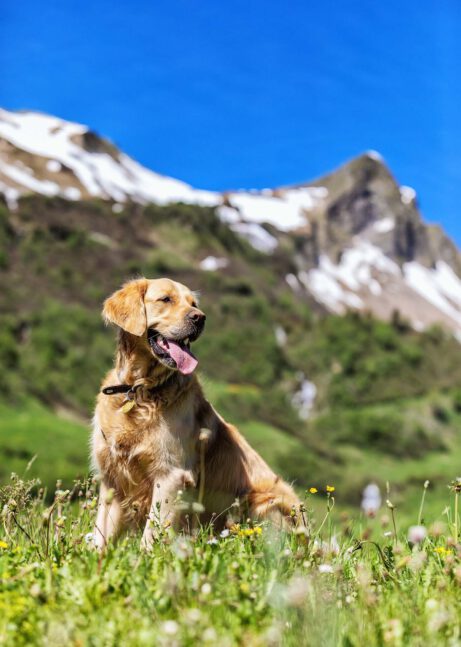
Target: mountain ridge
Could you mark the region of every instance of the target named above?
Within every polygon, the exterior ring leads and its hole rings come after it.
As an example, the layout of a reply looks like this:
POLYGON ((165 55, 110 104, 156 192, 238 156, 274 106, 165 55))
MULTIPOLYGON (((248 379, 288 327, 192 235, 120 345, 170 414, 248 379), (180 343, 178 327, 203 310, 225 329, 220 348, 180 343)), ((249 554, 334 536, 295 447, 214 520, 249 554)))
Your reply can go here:
MULTIPOLYGON (((461 257, 457 248, 439 226, 425 224, 418 209, 416 193, 409 187, 399 185, 378 153, 370 151, 350 160, 335 170, 310 182, 258 191, 226 191, 221 193, 196 189, 179 180, 160 175, 145 168, 87 127, 43 114, 26 111, 19 113, 0 111, 0 190, 13 211, 21 196, 33 193, 75 201, 95 198, 110 201, 114 215, 122 211, 126 202, 164 205, 179 202, 214 208, 222 222, 238 235, 246 239, 258 252, 276 256, 280 248, 288 249, 293 260, 291 270, 285 274, 285 282, 296 295, 304 295, 331 313, 343 314, 348 310, 369 311, 381 318, 390 319, 396 310, 418 330, 440 322, 461 338, 461 257)), ((224 271, 230 259, 211 257, 203 260, 203 267, 211 271, 224 271)))

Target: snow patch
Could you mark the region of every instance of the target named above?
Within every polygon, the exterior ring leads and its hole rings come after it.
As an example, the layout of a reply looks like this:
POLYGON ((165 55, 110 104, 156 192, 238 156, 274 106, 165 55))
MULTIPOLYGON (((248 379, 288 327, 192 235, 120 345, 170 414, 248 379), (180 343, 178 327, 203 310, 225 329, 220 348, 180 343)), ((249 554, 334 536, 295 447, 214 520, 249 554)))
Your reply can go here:
POLYGON ((300 279, 308 290, 312 292, 315 298, 333 312, 340 314, 344 311, 344 297, 345 293, 336 279, 323 270, 319 269, 314 269, 307 273, 300 273, 300 279))
POLYGON ((435 269, 427 268, 415 261, 404 264, 403 269, 405 281, 407 285, 442 312, 446 314, 456 322, 461 325, 461 280, 454 272, 449 265, 442 261, 437 262, 435 269))
POLYGON ((46 168, 49 172, 56 173, 61 171, 62 167, 61 163, 56 160, 52 159, 48 160, 46 164, 46 168))
POLYGON ((229 263, 228 259, 224 258, 220 258, 213 256, 208 256, 199 263, 200 270, 209 271, 216 271, 223 268, 227 267, 229 263))
POLYGON ((317 388, 315 384, 307 379, 303 373, 299 373, 300 385, 299 389, 293 396, 291 401, 293 406, 296 408, 301 419, 307 420, 309 417, 314 404, 317 393, 317 388))
POLYGON ((46 180, 39 180, 26 171, 14 165, 7 164, 0 160, 0 172, 17 184, 22 186, 31 191, 49 196, 53 196, 58 194, 60 190, 59 184, 46 180))
POLYGON ((391 217, 387 217, 375 222, 372 229, 378 233, 387 233, 391 231, 395 228, 395 219, 391 217))
POLYGON ((287 334, 285 330, 281 325, 276 325, 274 331, 276 342, 279 347, 283 347, 286 345, 287 341, 287 334))
POLYGON ((374 295, 379 295, 382 291, 382 287, 375 275, 385 274, 397 276, 401 274, 399 266, 385 255, 379 248, 366 241, 357 241, 355 246, 345 250, 338 265, 334 265, 327 255, 320 255, 318 268, 313 269, 308 272, 300 272, 299 279, 318 301, 334 312, 343 313, 346 308, 362 309, 364 305, 363 301, 356 293, 362 290, 367 290, 374 295))
POLYGON ((404 204, 411 204, 416 198, 416 192, 412 187, 406 186, 401 186, 400 189, 401 199, 404 204))
POLYGON ((280 190, 270 196, 265 192, 260 192, 256 194, 243 192, 228 194, 227 198, 229 202, 239 213, 242 220, 247 222, 272 224, 282 231, 288 231, 308 225, 307 213, 313 209, 319 201, 323 200, 328 192, 324 187, 305 187, 303 188, 280 190))
POLYGON ((254 223, 237 222, 230 225, 230 227, 234 232, 247 239, 252 246, 259 251, 268 254, 272 253, 278 245, 277 239, 266 231, 261 225, 254 223))
POLYGON ((0 181, 0 192, 4 195, 7 205, 10 210, 15 210, 18 205, 18 200, 20 196, 20 191, 0 181))
POLYGON ((107 235, 99 232, 91 232, 89 236, 90 240, 96 243, 114 250, 117 246, 117 243, 107 235))
POLYGON ((217 212, 220 219, 227 224, 239 222, 241 217, 236 209, 225 205, 224 205, 218 207, 217 212))
POLYGON ((358 290, 361 288, 368 287, 372 278, 372 270, 383 273, 396 275, 400 275, 400 269, 398 265, 384 254, 380 248, 366 241, 359 241, 354 247, 345 250, 338 265, 334 266, 328 258, 324 256, 324 262, 325 268, 339 280, 352 290, 358 290))
POLYGON ((376 161, 383 162, 384 162, 384 159, 382 155, 378 152, 374 150, 370 150, 365 153, 367 157, 368 157, 376 161))
POLYGON ((62 190, 62 192, 63 196, 69 200, 74 200, 74 201, 82 199, 81 198, 81 190, 76 187, 67 187, 62 190))
POLYGON ((286 282, 293 291, 298 292, 301 288, 301 286, 298 279, 296 275, 292 273, 290 273, 285 276, 285 280, 286 282))

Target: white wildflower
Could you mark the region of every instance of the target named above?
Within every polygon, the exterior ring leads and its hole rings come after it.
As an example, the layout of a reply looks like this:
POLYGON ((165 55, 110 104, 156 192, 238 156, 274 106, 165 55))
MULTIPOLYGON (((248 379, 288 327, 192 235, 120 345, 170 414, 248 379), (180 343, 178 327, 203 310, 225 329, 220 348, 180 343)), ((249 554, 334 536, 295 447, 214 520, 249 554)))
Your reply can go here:
POLYGON ((410 526, 408 533, 408 541, 413 544, 419 544, 425 539, 427 535, 427 531, 425 527, 421 525, 410 526))
POLYGON ((334 571, 334 570, 331 564, 320 564, 318 568, 319 572, 322 573, 333 573, 334 571))
POLYGON ((207 628, 206 628, 202 636, 202 641, 206 643, 208 643, 215 642, 217 639, 217 635, 215 630, 213 627, 209 627, 207 628))
POLYGON ((193 552, 193 549, 189 539, 182 537, 178 537, 173 543, 171 549, 178 559, 185 560, 191 556, 193 552))
POLYGON ((382 500, 380 490, 378 486, 375 483, 371 483, 365 487, 363 491, 362 498, 361 507, 365 514, 368 516, 374 517, 378 511, 382 504, 382 500))
POLYGON ((184 617, 186 621, 187 622, 191 624, 195 624, 199 622, 200 621, 202 617, 202 613, 201 612, 198 608, 193 607, 189 609, 187 609, 184 613, 184 617))
POLYGON ((168 635, 174 635, 178 632, 179 628, 179 626, 177 622, 173 620, 168 620, 164 622, 163 621, 162 627, 163 633, 167 634, 168 635))
POLYGON ((314 551, 317 553, 337 555, 340 553, 340 548, 339 544, 335 535, 330 538, 330 541, 320 541, 316 539, 314 542, 314 551))
POLYGON ((284 592, 286 601, 289 606, 298 607, 302 606, 308 594, 309 590, 309 583, 306 577, 296 576, 290 580, 284 592))

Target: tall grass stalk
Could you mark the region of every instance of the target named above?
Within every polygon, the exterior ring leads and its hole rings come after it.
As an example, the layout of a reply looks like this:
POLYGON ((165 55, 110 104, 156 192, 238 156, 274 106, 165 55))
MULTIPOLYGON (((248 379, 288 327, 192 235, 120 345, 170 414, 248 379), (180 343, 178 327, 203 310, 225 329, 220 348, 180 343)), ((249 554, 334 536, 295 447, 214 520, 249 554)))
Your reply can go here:
MULTIPOLYGON (((327 511, 317 531, 317 536, 319 536, 321 531, 323 528, 326 522, 331 516, 331 512, 335 504, 335 500, 334 497, 330 497, 330 495, 328 495, 327 502, 327 511)), ((331 533, 331 528, 330 530, 330 535, 331 533)))
POLYGON ((454 518, 454 538, 456 543, 458 542, 459 532, 459 495, 461 491, 461 477, 458 477, 451 482, 449 486, 451 490, 455 495, 454 518))
POLYGON ((391 515, 394 532, 394 544, 397 544, 397 531, 395 515, 395 507, 389 499, 387 499, 386 503, 391 512, 391 515))
POLYGON ((455 491, 455 501, 454 522, 454 529, 455 527, 454 534, 455 542, 458 543, 458 507, 459 491, 455 491))
POLYGON ((423 491, 422 495, 421 500, 418 517, 418 525, 422 525, 421 524, 423 516, 423 511, 426 493, 428 487, 430 483, 427 479, 424 483, 423 487, 423 491))

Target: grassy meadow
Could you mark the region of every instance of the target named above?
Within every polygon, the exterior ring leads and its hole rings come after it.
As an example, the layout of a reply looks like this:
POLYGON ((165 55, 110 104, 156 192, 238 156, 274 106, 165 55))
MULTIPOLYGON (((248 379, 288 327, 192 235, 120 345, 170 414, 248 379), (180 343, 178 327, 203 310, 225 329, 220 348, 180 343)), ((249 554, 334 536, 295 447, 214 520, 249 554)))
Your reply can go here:
MULTIPOLYGON (((455 437, 449 450, 433 451, 412 459, 349 446, 341 448, 341 469, 306 477, 307 486, 296 485, 304 502, 302 526, 289 536, 268 525, 247 521, 216 535, 211 527, 200 527, 190 511, 191 535, 164 530, 150 555, 140 551, 140 533, 130 532, 100 556, 92 547, 90 535, 96 512, 98 483, 87 478, 88 425, 53 412, 30 398, 18 406, 0 405, 0 445, 6 460, 1 462, 0 593, 0 645, 155 645, 176 646, 203 644, 271 646, 460 645, 459 611, 461 600, 461 524, 456 492, 448 484, 457 471, 460 448, 455 437), (366 482, 371 476, 381 486, 382 504, 371 517, 360 510, 360 498, 351 496, 352 484, 366 482)), ((240 425, 244 434, 274 467, 289 470, 290 457, 304 448, 300 440, 262 422, 250 420, 240 425)), ((208 380, 205 385, 210 396, 219 400, 242 389, 208 380)), ((229 514, 238 517, 238 506, 229 514)))
POLYGON ((445 498, 448 514, 430 522, 420 501, 414 510, 414 520, 426 523, 410 530, 400 522, 398 511, 387 508, 387 522, 380 513, 373 519, 357 512, 335 521, 331 513, 339 492, 331 485, 328 492, 305 492, 303 511, 304 523, 295 533, 285 534, 267 524, 238 523, 216 536, 211 527, 198 527, 192 510, 188 513, 192 530, 188 536, 165 529, 149 555, 139 550, 139 535, 128 534, 101 556, 92 548, 90 535, 96 511, 97 484, 91 481, 75 482, 70 490, 57 490, 51 502, 30 494, 37 484, 15 477, 1 489, 2 521, 0 532, 0 645, 93 645, 209 645, 289 646, 460 645, 459 606, 461 602, 461 545, 455 540, 461 530, 453 515, 459 493, 446 488, 445 498))
POLYGON ((447 485, 461 474, 461 345, 439 326, 417 333, 395 312, 388 323, 364 314, 328 315, 305 294, 293 292, 284 278, 295 270, 294 255, 307 253, 308 241, 302 236, 282 237, 276 254, 262 255, 229 229, 211 209, 188 205, 144 206, 127 203, 121 213, 114 214, 110 203, 29 196, 21 199, 15 212, 0 204, 0 417, 0 645, 67 645, 80 646, 209 644, 263 646, 461 645, 459 622, 461 571, 454 494, 447 485), (139 550, 139 535, 127 535, 101 557, 87 541, 96 511, 97 484, 88 480, 88 442, 90 413, 103 375, 113 361, 115 336, 101 324, 101 301, 128 278, 169 276, 200 291, 208 327, 194 349, 200 361, 200 376, 210 401, 228 421, 235 423, 276 472, 291 481, 305 502, 304 527, 287 536, 264 524, 235 526, 222 536, 215 536, 212 528, 199 528, 191 515, 194 530, 189 537, 165 531, 149 556, 139 550), (292 401, 304 378, 314 383, 317 391, 310 417, 302 420, 292 401), (362 491, 370 482, 379 485, 382 501, 373 519, 361 512, 362 491), (222 272, 203 272, 199 263, 209 255, 228 259, 222 272), (408 543, 408 530, 423 525, 424 540, 408 543))

